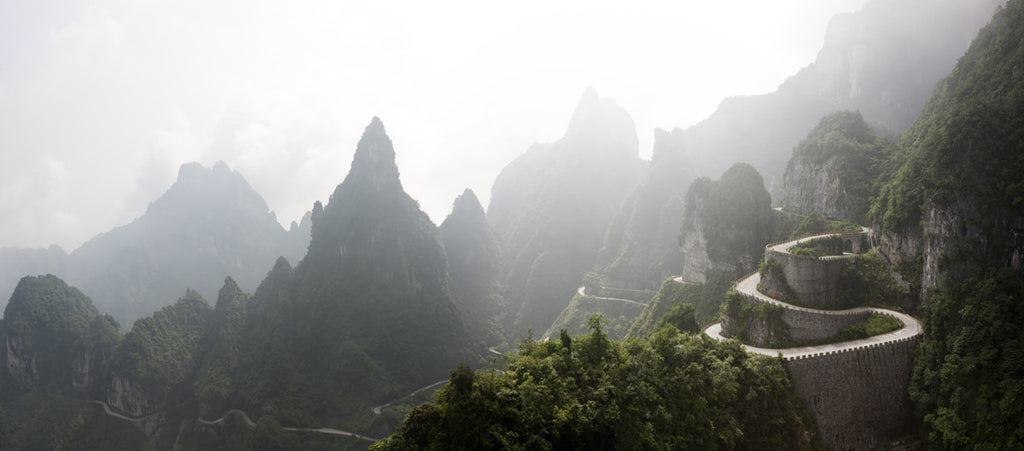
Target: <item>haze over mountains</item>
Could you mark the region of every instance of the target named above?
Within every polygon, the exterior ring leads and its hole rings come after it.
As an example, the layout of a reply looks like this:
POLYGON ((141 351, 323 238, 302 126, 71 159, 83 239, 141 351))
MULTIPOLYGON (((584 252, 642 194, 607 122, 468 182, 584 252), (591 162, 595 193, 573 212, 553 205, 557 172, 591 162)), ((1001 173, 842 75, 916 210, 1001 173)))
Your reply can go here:
POLYGON ((213 299, 225 277, 231 276, 249 291, 253 290, 277 257, 283 256, 294 262, 304 253, 309 241, 311 223, 308 216, 287 231, 282 228, 264 201, 237 171, 233 171, 221 162, 208 169, 196 163, 183 164, 176 182, 159 198, 151 203, 145 214, 128 224, 96 236, 68 255, 58 248, 42 250, 0 249, 0 293, 8 298, 20 276, 53 273, 90 293, 100 311, 112 314, 126 328, 136 319, 146 316, 181 296, 186 288, 192 288, 213 299))
MULTIPOLYGON (((642 160, 636 126, 627 109, 586 88, 560 139, 530 146, 495 178, 486 210, 471 188, 453 199, 451 213, 440 226, 431 221, 401 178, 398 157, 417 148, 393 142, 381 119, 373 116, 355 147, 350 168, 325 201, 316 201, 303 221, 285 230, 246 179, 223 164, 181 166, 177 181, 135 221, 95 237, 68 255, 59 249, 0 249, 0 288, 13 291, 0 324, 0 447, 31 449, 49 443, 176 448, 366 449, 367 441, 397 432, 374 449, 611 446, 754 448, 761 437, 786 450, 845 446, 849 431, 822 419, 821 402, 798 394, 791 362, 747 354, 737 341, 713 341, 700 330, 725 315, 740 337, 779 336, 781 310, 772 304, 739 305, 733 283, 743 274, 773 274, 765 244, 825 232, 866 234, 856 257, 833 249, 837 306, 882 305, 921 318, 926 332, 913 358, 906 342, 907 380, 854 381, 887 385, 916 407, 921 430, 877 434, 887 446, 961 447, 971 444, 1016 448, 1020 440, 1024 278, 1023 97, 1024 1, 958 4, 875 0, 859 13, 835 19, 819 59, 769 95, 726 100, 715 114, 689 130, 657 131, 651 161, 642 160), (129 420, 137 429, 93 426, 103 419, 129 420), (451 380, 428 404, 430 389, 447 376, 451 380), (516 343, 519 353, 495 356, 516 343)), ((774 274, 760 291, 785 299, 797 280, 774 274)), ((842 352, 846 329, 825 337, 842 352)), ((860 408, 853 402, 832 407, 845 412, 860 408)))

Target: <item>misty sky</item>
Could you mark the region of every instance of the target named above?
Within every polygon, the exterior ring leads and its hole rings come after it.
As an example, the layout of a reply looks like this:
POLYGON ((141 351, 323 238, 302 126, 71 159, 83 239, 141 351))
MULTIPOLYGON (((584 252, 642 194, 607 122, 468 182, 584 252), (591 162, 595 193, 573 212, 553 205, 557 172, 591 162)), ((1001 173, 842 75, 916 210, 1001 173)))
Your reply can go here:
POLYGON ((814 61, 831 15, 858 10, 867 0, 810 0, 674 2, 526 1, 504 2, 198 1, 126 0, 122 1, 2 1, 0 9, 0 247, 44 247, 55 243, 70 252, 90 237, 131 221, 172 184, 181 164, 195 160, 208 167, 220 159, 245 176, 286 226, 328 195, 347 173, 360 133, 374 115, 382 119, 394 143, 403 185, 437 224, 445 218, 455 197, 469 186, 486 203, 497 172, 532 143, 553 141, 562 136, 576 102, 588 85, 625 107, 637 122, 641 156, 649 157, 654 128, 687 127, 709 115, 725 96, 772 92, 785 78, 814 61))

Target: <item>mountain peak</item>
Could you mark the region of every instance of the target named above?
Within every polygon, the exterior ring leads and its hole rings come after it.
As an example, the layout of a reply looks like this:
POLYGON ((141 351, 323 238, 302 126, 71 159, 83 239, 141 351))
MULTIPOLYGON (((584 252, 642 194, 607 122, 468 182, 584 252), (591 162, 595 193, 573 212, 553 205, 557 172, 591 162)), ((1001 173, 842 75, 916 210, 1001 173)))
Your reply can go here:
POLYGON ((220 160, 209 169, 196 162, 185 163, 180 166, 177 180, 169 189, 149 206, 146 214, 158 212, 166 213, 171 212, 183 213, 195 210, 196 206, 207 209, 228 209, 235 212, 244 212, 254 218, 272 214, 266 203, 239 172, 233 170, 220 160))
POLYGON ((639 147, 635 124, 633 120, 626 110, 610 99, 601 99, 594 88, 590 87, 585 90, 573 114, 564 138, 584 148, 598 148, 607 146, 614 149, 628 151, 630 158, 637 158, 639 147))
POLYGON ((471 189, 467 188, 462 194, 455 199, 453 206, 452 214, 465 214, 469 213, 483 215, 483 209, 476 195, 471 189))
POLYGON ((375 116, 366 128, 358 144, 347 180, 352 179, 366 179, 370 181, 376 190, 383 184, 397 184, 401 188, 398 169, 395 160, 395 152, 391 141, 386 133, 385 128, 381 120, 375 116))

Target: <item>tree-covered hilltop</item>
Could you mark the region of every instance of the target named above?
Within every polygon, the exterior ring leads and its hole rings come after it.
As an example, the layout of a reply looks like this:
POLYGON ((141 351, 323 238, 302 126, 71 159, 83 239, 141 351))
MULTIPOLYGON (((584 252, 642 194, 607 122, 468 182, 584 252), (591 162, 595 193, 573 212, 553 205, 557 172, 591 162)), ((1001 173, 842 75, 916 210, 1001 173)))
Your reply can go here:
POLYGON ((502 342, 508 334, 508 311, 500 283, 501 275, 502 256, 495 236, 477 197, 472 190, 467 189, 454 202, 452 212, 438 228, 446 251, 454 298, 468 329, 473 330, 475 335, 484 338, 489 345, 502 342))
POLYGON ((877 189, 877 180, 894 147, 891 143, 877 135, 863 119, 859 112, 840 111, 822 118, 817 125, 794 149, 784 177, 783 197, 780 203, 783 209, 795 213, 807 215, 816 214, 832 220, 843 220, 866 224, 868 211, 877 189))
POLYGON ((507 254, 504 278, 514 319, 513 332, 523 336, 530 329, 540 334, 568 303, 586 271, 592 268, 608 225, 620 205, 639 179, 643 168, 634 123, 626 111, 611 101, 601 100, 591 88, 585 92, 574 113, 564 137, 553 143, 535 145, 503 169, 493 184, 487 216, 507 254))
POLYGON ((649 169, 642 180, 627 198, 609 226, 594 270, 603 276, 611 287, 656 289, 665 277, 677 274, 682 264, 683 255, 678 246, 678 229, 683 217, 685 195, 694 176, 683 153, 681 132, 678 128, 670 133, 657 128, 655 132, 655 141, 649 169))
POLYGON ((902 140, 872 213, 881 255, 906 269, 903 275, 923 289, 920 311, 927 339, 920 345, 909 391, 924 425, 929 446, 937 449, 988 448, 1018 449, 1024 446, 1024 393, 1021 382, 1024 378, 1024 282, 1024 104, 1024 1, 1012 0, 998 11, 990 24, 983 29, 949 75, 940 82, 921 115, 902 140))
POLYGON ((87 394, 100 387, 104 379, 93 375, 92 381, 88 376, 91 357, 95 366, 106 360, 120 340, 117 322, 108 315, 101 315, 87 296, 53 275, 23 277, 17 285, 4 311, 4 318, 0 325, 0 333, 5 349, 0 355, 5 365, 7 385, 1 391, 39 391, 62 394, 87 394))
POLYGON ((191 386, 200 363, 199 357, 202 352, 200 345, 204 336, 209 333, 212 309, 202 296, 193 290, 187 290, 186 294, 174 304, 163 308, 150 317, 136 321, 114 353, 110 366, 112 383, 106 394, 107 402, 121 412, 136 416, 157 412, 190 398, 192 391, 191 386))
POLYGON ((739 274, 754 270, 763 253, 763 248, 771 239, 775 222, 772 212, 770 195, 765 189, 761 175, 750 164, 736 163, 716 181, 705 178, 694 180, 687 193, 683 222, 680 228, 679 241, 684 251, 683 280, 691 282, 704 282, 706 270, 716 270, 739 274))
POLYGON ((617 342, 606 337, 597 317, 593 317, 590 334, 573 337, 563 333, 560 339, 545 342, 523 341, 503 372, 476 372, 463 365, 452 371, 449 383, 435 395, 435 401, 416 407, 394 435, 374 445, 372 449, 693 449, 811 449, 820 447, 812 422, 791 383, 781 360, 748 354, 734 341, 720 343, 705 336, 681 332, 674 326, 664 325, 649 338, 617 342))

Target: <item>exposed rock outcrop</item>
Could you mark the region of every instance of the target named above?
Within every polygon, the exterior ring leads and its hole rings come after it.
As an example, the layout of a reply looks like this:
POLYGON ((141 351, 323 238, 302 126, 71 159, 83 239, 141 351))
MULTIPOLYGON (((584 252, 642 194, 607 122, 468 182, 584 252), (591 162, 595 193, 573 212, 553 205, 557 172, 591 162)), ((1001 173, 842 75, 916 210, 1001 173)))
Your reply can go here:
POLYGON ((106 402, 110 407, 127 416, 138 417, 161 411, 166 407, 164 400, 150 392, 140 384, 113 372, 106 396, 106 402))
POLYGON ((6 368, 8 373, 17 385, 17 389, 21 391, 33 391, 37 389, 39 381, 39 372, 35 358, 29 350, 23 337, 15 334, 10 334, 5 337, 5 359, 6 368))
POLYGON ((686 154, 698 175, 706 176, 719 173, 735 161, 749 162, 764 175, 767 189, 778 197, 782 189, 782 176, 792 148, 810 131, 821 117, 840 109, 860 110, 868 122, 896 131, 903 131, 913 122, 939 79, 949 72, 977 32, 1003 0, 959 2, 933 2, 929 0, 874 0, 866 4, 861 11, 835 17, 828 27, 824 44, 815 61, 784 82, 771 94, 726 98, 709 118, 685 130, 686 154))
POLYGON ((687 194, 685 212, 679 238, 683 251, 683 281, 704 283, 706 271, 713 270, 734 273, 740 273, 754 270, 763 253, 763 246, 768 243, 774 226, 769 195, 765 189, 760 174, 750 165, 738 163, 723 174, 719 180, 714 181, 704 178, 693 181, 687 194))
POLYGON ((683 220, 687 188, 695 177, 685 158, 680 129, 675 129, 670 133, 656 128, 654 145, 649 171, 625 201, 609 226, 595 269, 605 280, 607 285, 615 287, 657 289, 667 276, 676 275, 683 264, 683 255, 678 246, 679 225, 683 220))
POLYGON ((490 344, 504 337, 504 323, 501 319, 502 294, 498 283, 502 261, 497 242, 482 207, 473 190, 467 189, 454 201, 452 212, 438 228, 447 254, 454 298, 466 325, 480 336, 485 336, 490 344))
POLYGON ((795 147, 784 176, 782 197, 780 205, 787 211, 804 215, 814 214, 831 220, 844 220, 860 223, 866 222, 871 200, 876 193, 875 182, 882 171, 882 164, 892 152, 892 145, 872 131, 859 112, 839 111, 822 118, 814 129, 795 147))
POLYGON ((839 156, 834 156, 823 162, 816 162, 809 158, 795 156, 790 161, 784 177, 782 208, 788 211, 806 215, 815 213, 825 218, 835 220, 850 219, 851 215, 847 203, 847 195, 841 180, 834 167, 839 156))
POLYGON ((639 157, 638 141, 633 120, 623 108, 608 99, 602 100, 593 89, 588 89, 581 98, 563 138, 553 143, 536 144, 504 168, 494 182, 487 216, 503 248, 509 251, 505 283, 508 289, 511 317, 515 318, 514 333, 525 334, 529 329, 538 332, 546 330, 553 320, 568 304, 584 273, 592 269, 609 225, 625 198, 640 179, 644 166, 639 157))

